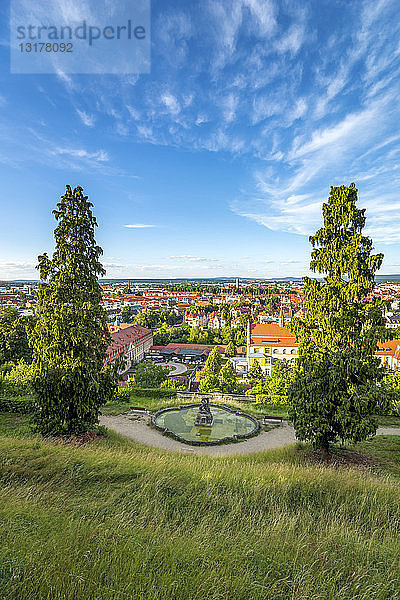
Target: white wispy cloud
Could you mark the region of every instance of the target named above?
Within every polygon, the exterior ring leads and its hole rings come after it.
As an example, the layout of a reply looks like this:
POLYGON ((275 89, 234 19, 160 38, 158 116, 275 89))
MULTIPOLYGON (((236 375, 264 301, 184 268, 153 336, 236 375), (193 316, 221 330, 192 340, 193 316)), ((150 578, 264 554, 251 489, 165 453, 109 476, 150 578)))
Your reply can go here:
POLYGON ((176 97, 172 94, 167 92, 167 93, 162 94, 161 99, 162 104, 167 107, 167 108, 170 112, 172 115, 176 115, 180 113, 181 109, 180 103, 178 101, 176 97))
POLYGON ((79 148, 58 147, 52 152, 55 154, 62 155, 66 155, 73 158, 89 160, 92 161, 102 163, 106 162, 110 160, 108 153, 104 150, 100 150, 95 152, 91 152, 85 149, 79 148))
POLYGON ((95 123, 96 120, 95 115, 87 113, 87 112, 77 109, 77 113, 79 116, 83 124, 88 127, 94 127, 95 123))
POLYGON ((219 262, 219 259, 214 258, 200 257, 189 255, 177 255, 175 256, 169 256, 168 258, 172 260, 178 260, 188 262, 219 262))
POLYGON ((148 224, 127 224, 123 227, 130 228, 139 229, 152 228, 157 227, 156 225, 148 224))

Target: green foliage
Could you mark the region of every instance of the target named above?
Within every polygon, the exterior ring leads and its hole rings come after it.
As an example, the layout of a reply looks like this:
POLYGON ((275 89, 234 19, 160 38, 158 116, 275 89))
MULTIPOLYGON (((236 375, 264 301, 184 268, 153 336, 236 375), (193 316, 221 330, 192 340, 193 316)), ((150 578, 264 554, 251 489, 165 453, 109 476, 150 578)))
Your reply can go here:
POLYGON ((378 403, 379 409, 378 414, 384 414, 400 416, 400 371, 393 372, 391 369, 386 369, 380 386, 376 391, 378 398, 379 398, 378 403))
POLYGON ((109 402, 115 402, 113 401, 124 402, 129 402, 132 392, 132 388, 130 387, 122 386, 118 386, 116 393, 114 398, 109 400, 109 402))
POLYGON ((348 187, 332 187, 328 202, 323 205, 324 227, 309 239, 313 246, 310 266, 311 270, 325 275, 324 282, 305 277, 304 298, 306 310, 304 319, 294 318, 291 324, 299 342, 299 359, 296 365, 296 376, 289 393, 291 402, 291 416, 299 439, 312 441, 316 447, 328 450, 329 444, 338 439, 358 441, 365 439, 376 431, 376 424, 371 416, 376 410, 373 397, 369 392, 370 385, 382 378, 383 372, 375 355, 378 340, 386 340, 389 334, 382 315, 383 303, 378 299, 367 300, 375 285, 374 277, 383 260, 383 254, 372 255, 372 241, 361 234, 365 224, 365 209, 356 209, 357 190, 353 184, 348 187))
POLYGON ((130 323, 134 316, 134 314, 132 308, 129 306, 127 305, 123 307, 121 313, 121 318, 123 323, 130 323))
POLYGON ((264 380, 259 381, 257 384, 245 393, 249 395, 255 395, 257 403, 272 406, 284 406, 288 405, 289 399, 289 390, 295 374, 293 367, 290 366, 286 360, 276 361, 271 377, 268 377, 264 380))
POLYGON ((259 363, 256 358, 254 361, 247 374, 247 378, 251 383, 254 386, 261 382, 263 382, 262 381, 264 377, 263 372, 259 363))
POLYGON ((242 389, 239 385, 237 381, 237 376, 233 366, 230 360, 227 361, 220 371, 219 382, 219 388, 222 392, 227 393, 241 393, 242 389))
POLYGON ((225 349, 225 355, 228 357, 234 357, 236 354, 236 348, 232 340, 227 345, 225 349))
POLYGON ((265 301, 265 309, 268 310, 276 310, 278 307, 281 301, 280 297, 272 295, 268 297, 265 301))
MULTIPOLYGON (((246 345, 247 328, 243 325, 235 329, 229 326, 219 329, 202 329, 199 327, 192 327, 186 324, 175 326, 168 326, 165 322, 161 326, 154 330, 153 335, 154 345, 166 345, 169 343, 185 343, 211 345, 223 344, 227 346, 231 340, 237 346, 246 345)), ((244 316, 247 322, 248 317, 244 316)))
POLYGON ((220 351, 218 347, 215 347, 210 353, 205 363, 203 371, 217 375, 218 375, 220 369, 222 364, 222 356, 220 351))
POLYGON ((149 398, 171 398, 176 396, 176 391, 171 389, 160 389, 162 388, 155 389, 137 388, 135 387, 133 391, 134 395, 138 397, 149 398))
POLYGON ((33 386, 36 393, 36 409, 34 415, 34 423, 37 430, 43 433, 65 431, 77 433, 92 427, 97 423, 100 406, 113 397, 115 390, 115 373, 104 368, 105 354, 110 338, 107 328, 106 314, 100 304, 102 291, 97 279, 106 273, 99 261, 102 250, 96 243, 94 233, 97 223, 91 209, 92 205, 79 186, 72 191, 68 185, 65 192, 53 213, 58 224, 54 232, 56 246, 52 259, 45 254, 38 257, 41 282, 38 294, 38 301, 36 311, 37 321, 31 336, 33 351, 33 386))
POLYGON ((185 385, 179 384, 177 380, 173 378, 169 378, 161 383, 160 388, 160 389, 164 389, 178 391, 183 391, 187 388, 186 387, 185 385))
POLYGON ((288 404, 288 396, 290 387, 295 375, 293 367, 285 360, 280 360, 275 363, 272 375, 268 381, 268 393, 270 400, 270 404, 279 405, 284 405, 288 404))
POLYGON ((168 398, 174 398, 176 395, 177 389, 165 388, 143 388, 135 387, 119 386, 116 393, 116 397, 115 397, 108 402, 112 403, 116 400, 120 402, 130 402, 132 397, 141 398, 161 399, 168 398))
POLYGON ((12 395, 10 388, 7 390, 7 394, 3 396, 3 389, 1 389, 0 400, 0 412, 7 412, 19 414, 30 414, 34 409, 34 397, 30 394, 24 396, 22 395, 12 395))
POLYGON ((28 335, 32 328, 35 320, 33 317, 27 317, 19 316, 17 308, 6 306, 0 306, 0 365, 12 361, 17 362, 20 358, 30 362, 32 353, 28 341, 28 335))
POLYGON ((200 392, 216 392, 220 391, 220 382, 218 377, 219 376, 211 372, 206 374, 200 378, 199 389, 200 392))
POLYGON ((222 356, 217 346, 210 353, 205 363, 204 368, 198 371, 197 376, 198 381, 200 381, 199 387, 199 391, 206 392, 219 391, 219 380, 218 376, 222 363, 222 356))
POLYGON ((199 387, 199 392, 216 392, 220 391, 226 393, 241 393, 242 390, 237 381, 237 376, 233 366, 229 359, 221 369, 222 361, 222 356, 217 346, 210 352, 203 369, 197 373, 197 378, 200 382, 199 387))
POLYGON ((32 366, 27 364, 22 359, 0 379, 0 391, 2 396, 16 396, 20 395, 24 396, 33 394, 32 377, 32 366))
POLYGON ((171 326, 176 324, 181 323, 182 319, 181 315, 177 315, 174 310, 170 309, 158 309, 154 310, 148 309, 143 310, 134 317, 134 323, 140 325, 149 329, 153 329, 158 326, 169 325, 171 326))
POLYGON ((146 328, 151 329, 158 324, 158 317, 157 312, 149 309, 145 309, 139 313, 134 317, 134 323, 146 328))
POLYGON ((135 368, 134 377, 134 383, 135 387, 153 388, 157 388, 165 380, 166 380, 170 370, 159 365, 154 364, 150 361, 143 361, 135 368))
POLYGON ((0 379, 6 375, 8 373, 15 367, 15 363, 11 361, 9 361, 0 365, 0 379))
POLYGON ((187 325, 175 326, 170 326, 164 323, 160 327, 153 332, 154 345, 166 345, 171 342, 172 343, 188 343, 191 328, 187 325))

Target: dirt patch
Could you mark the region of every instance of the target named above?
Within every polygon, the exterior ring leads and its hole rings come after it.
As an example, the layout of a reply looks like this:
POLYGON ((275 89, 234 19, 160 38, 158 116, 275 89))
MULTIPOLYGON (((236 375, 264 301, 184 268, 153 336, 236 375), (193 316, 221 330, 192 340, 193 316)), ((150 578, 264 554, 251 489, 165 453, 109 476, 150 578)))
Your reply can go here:
POLYGON ((304 457, 308 463, 337 468, 357 468, 363 470, 370 470, 375 468, 378 466, 378 462, 373 457, 354 451, 338 448, 333 448, 327 457, 323 455, 321 451, 315 451, 304 457))
POLYGON ((104 436, 99 434, 95 431, 88 431, 81 434, 62 434, 56 435, 46 436, 46 440, 51 441, 54 443, 65 445, 75 446, 75 447, 84 445, 104 438, 104 436))

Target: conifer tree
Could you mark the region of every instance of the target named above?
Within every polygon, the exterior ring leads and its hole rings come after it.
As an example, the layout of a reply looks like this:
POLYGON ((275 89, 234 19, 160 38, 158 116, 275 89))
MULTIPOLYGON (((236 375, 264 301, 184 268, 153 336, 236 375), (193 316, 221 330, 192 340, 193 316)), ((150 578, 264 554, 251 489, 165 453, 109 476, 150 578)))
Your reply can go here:
POLYGON ((222 392, 227 393, 240 393, 241 389, 238 384, 237 380, 237 376, 233 366, 229 359, 222 368, 220 372, 219 383, 219 388, 222 392))
POLYGON ((263 372, 259 363, 256 358, 254 361, 247 374, 247 376, 250 381, 252 385, 255 385, 263 380, 263 372))
POLYGON ((233 341, 230 341, 227 345, 225 349, 225 355, 229 357, 232 357, 236 355, 236 349, 234 344, 233 341))
POLYGON ((222 360, 222 356, 218 347, 215 347, 210 353, 206 361, 203 369, 198 372, 197 377, 198 381, 200 381, 199 387, 199 391, 204 392, 219 391, 219 382, 218 375, 221 368, 222 360))
POLYGON ((97 424, 99 407, 112 397, 115 390, 113 373, 104 369, 105 354, 110 338, 107 328, 106 314, 100 303, 102 291, 97 278, 106 273, 99 260, 102 250, 96 243, 94 234, 97 223, 92 211, 92 205, 79 186, 72 191, 68 185, 65 192, 53 213, 58 224, 54 232, 55 242, 55 251, 51 259, 45 253, 38 258, 38 268, 42 282, 39 288, 36 312, 37 321, 30 340, 33 351, 32 367, 34 376, 33 383, 37 398, 36 410, 33 418, 37 430, 43 433, 68 432, 80 433, 97 424))
POLYGON ((222 356, 220 351, 218 347, 215 347, 210 353, 205 363, 204 367, 198 374, 199 379, 208 375, 218 375, 221 367, 222 361, 222 356))
POLYGON ((376 424, 372 416, 376 409, 376 401, 368 391, 371 384, 380 380, 383 374, 379 361, 374 355, 378 340, 386 340, 388 335, 382 314, 383 303, 370 295, 375 285, 374 277, 383 260, 383 254, 372 254, 373 247, 371 239, 361 234, 366 221, 365 210, 356 208, 357 190, 353 182, 350 186, 332 187, 328 202, 323 204, 324 225, 310 240, 313 247, 310 269, 325 276, 323 282, 305 277, 304 300, 306 311, 303 319, 296 318, 290 323, 299 343, 299 358, 296 365, 294 380, 288 391, 291 404, 291 415, 298 439, 312 441, 315 447, 327 454, 330 443, 338 439, 357 442, 365 439, 376 432, 376 424))

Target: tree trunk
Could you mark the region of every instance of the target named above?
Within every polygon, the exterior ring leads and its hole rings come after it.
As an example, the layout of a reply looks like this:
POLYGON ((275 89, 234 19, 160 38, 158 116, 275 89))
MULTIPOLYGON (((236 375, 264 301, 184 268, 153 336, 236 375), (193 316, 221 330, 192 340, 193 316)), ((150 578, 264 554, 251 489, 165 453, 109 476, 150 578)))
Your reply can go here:
POLYGON ((330 457, 329 446, 328 436, 327 435, 323 435, 320 439, 318 444, 318 448, 321 452, 321 457, 322 455, 323 460, 327 461, 330 457))

